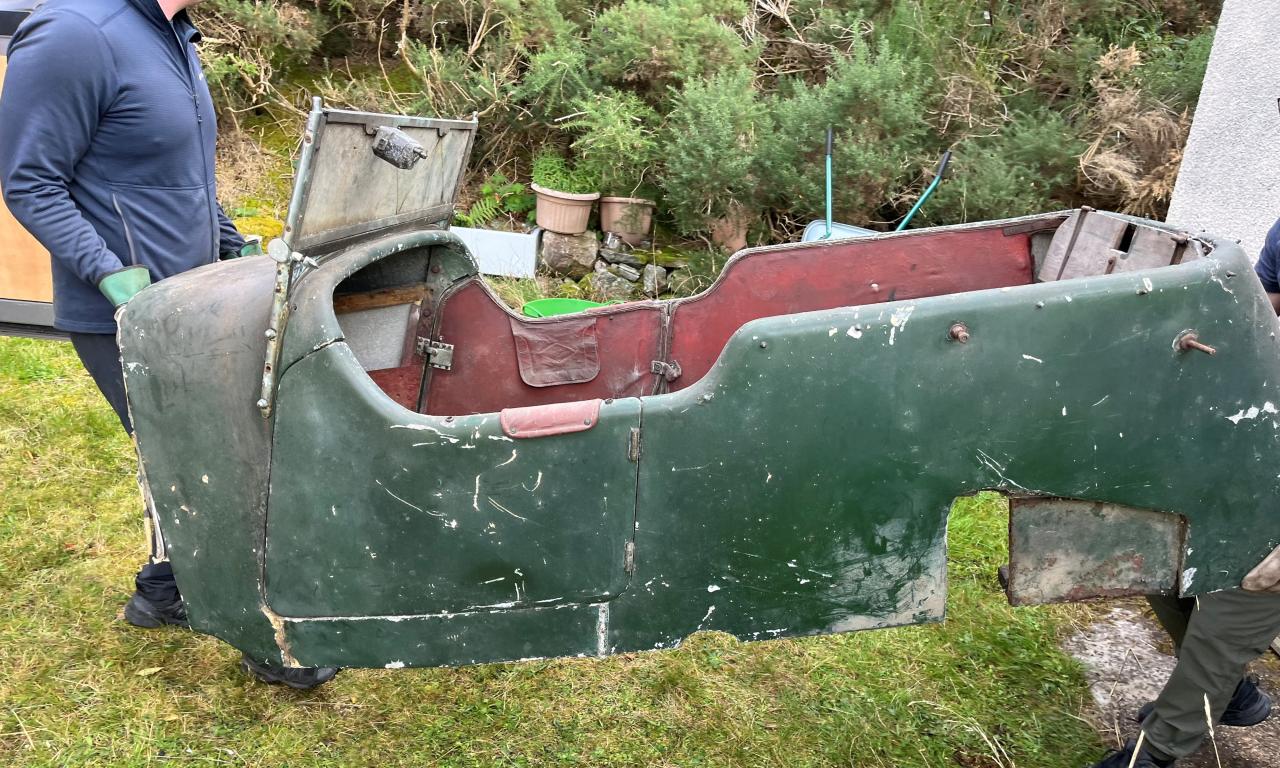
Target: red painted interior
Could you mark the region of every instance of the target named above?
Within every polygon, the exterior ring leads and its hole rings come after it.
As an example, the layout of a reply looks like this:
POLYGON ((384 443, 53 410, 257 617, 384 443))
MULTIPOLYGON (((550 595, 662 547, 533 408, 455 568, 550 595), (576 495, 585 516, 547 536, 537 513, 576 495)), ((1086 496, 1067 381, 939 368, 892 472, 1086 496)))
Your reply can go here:
MULTIPOLYGON (((731 335, 744 324, 757 318, 1026 284, 1033 282, 1029 233, 1009 234, 996 228, 934 231, 881 240, 796 245, 743 252, 730 261, 713 287, 699 296, 668 302, 638 302, 595 310, 600 372, 592 381, 534 388, 522 382, 512 330, 513 314, 475 277, 463 282, 443 298, 436 338, 455 347, 452 371, 432 370, 424 413, 447 415, 496 412, 505 409, 573 401, 650 395, 656 382, 650 363, 660 359, 663 306, 672 308, 668 361, 678 361, 683 374, 668 385, 672 391, 693 385, 711 368, 731 335)), ((408 366, 370 374, 400 404, 415 407, 420 369, 408 366)), ((557 319, 533 320, 517 318, 518 323, 557 323, 557 319)))
POLYGON ((369 371, 368 374, 379 388, 399 404, 411 410, 416 410, 420 391, 423 368, 421 357, 415 355, 413 359, 418 362, 400 367, 369 371))
MULTIPOLYGON (((512 315, 478 278, 469 279, 444 298, 437 339, 455 345, 452 371, 432 370, 425 413, 447 415, 497 412, 507 408, 600 398, 604 399, 647 395, 652 385, 651 361, 657 360, 661 322, 661 303, 646 302, 618 305, 595 311, 600 373, 589 382, 531 388, 521 380, 510 319, 512 315)), ((525 319, 517 322, 556 323, 555 319, 533 321, 525 319)))
POLYGON ((929 233, 877 241, 849 240, 828 245, 747 253, 731 261, 709 292, 677 302, 672 324, 671 355, 681 366, 683 375, 669 386, 673 391, 692 385, 708 372, 732 334, 748 321, 765 317, 1027 284, 1033 281, 1028 234, 1006 236, 1000 228, 929 233))

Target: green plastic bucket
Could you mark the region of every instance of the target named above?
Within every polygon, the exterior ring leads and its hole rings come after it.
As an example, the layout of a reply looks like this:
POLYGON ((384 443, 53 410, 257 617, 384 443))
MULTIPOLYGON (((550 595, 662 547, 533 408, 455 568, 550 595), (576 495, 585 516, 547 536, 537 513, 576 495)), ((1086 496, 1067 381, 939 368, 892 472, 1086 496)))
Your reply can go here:
POLYGON ((530 301, 525 303, 522 308, 523 315, 538 318, 570 314, 605 305, 600 303, 582 299, 568 298, 544 298, 530 301))

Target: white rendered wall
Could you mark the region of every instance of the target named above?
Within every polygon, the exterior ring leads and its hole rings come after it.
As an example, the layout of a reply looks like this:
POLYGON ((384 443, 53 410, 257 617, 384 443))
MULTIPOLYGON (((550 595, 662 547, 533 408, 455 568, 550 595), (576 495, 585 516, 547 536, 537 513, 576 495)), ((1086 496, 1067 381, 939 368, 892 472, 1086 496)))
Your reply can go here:
POLYGON ((1203 231, 1239 240, 1249 257, 1257 257, 1268 229, 1280 216, 1280 7, 1280 0, 1225 0, 1196 113, 1167 220, 1192 232, 1203 231))

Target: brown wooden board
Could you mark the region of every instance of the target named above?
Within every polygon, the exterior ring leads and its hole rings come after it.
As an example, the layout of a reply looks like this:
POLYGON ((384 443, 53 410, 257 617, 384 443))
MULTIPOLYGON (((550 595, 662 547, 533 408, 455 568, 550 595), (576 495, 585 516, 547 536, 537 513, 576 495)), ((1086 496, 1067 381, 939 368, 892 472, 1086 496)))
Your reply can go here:
MULTIPOLYGON (((0 204, 0 299, 42 302, 52 302, 52 281, 48 252, 13 217, 6 206, 0 204)), ((7 59, 0 56, 0 90, 3 86, 3 79, 7 65, 7 59)))

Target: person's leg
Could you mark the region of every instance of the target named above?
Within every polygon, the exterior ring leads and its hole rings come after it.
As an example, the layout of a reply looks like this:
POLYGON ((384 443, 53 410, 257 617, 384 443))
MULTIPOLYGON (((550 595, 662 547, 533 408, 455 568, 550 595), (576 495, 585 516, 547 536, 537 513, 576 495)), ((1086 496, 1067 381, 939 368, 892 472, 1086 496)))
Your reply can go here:
POLYGON ((1186 634, 1188 624, 1195 606, 1195 599, 1160 595, 1148 595, 1147 599, 1149 604, 1160 623, 1170 637, 1174 644, 1175 656, 1179 654, 1181 645, 1186 634))
POLYGON ((132 435, 132 427, 128 413, 119 348, 115 336, 108 334, 92 334, 70 333, 70 340, 83 365, 109 404, 116 413, 127 433, 132 435))
MULTIPOLYGON (((185 612, 180 610, 180 597, 170 563, 165 560, 162 553, 154 551, 154 540, 150 560, 144 565, 135 578, 136 596, 126 608, 126 618, 132 623, 142 626, 154 627, 163 624, 181 624, 185 622, 185 612)), ((119 349, 114 335, 71 333, 70 340, 83 365, 120 420, 125 432, 132 435, 132 427, 129 417, 119 349)))
POLYGON ((1195 751, 1208 733, 1210 717, 1216 724, 1244 676, 1248 664, 1263 654, 1280 631, 1280 594, 1252 593, 1234 589, 1198 597, 1183 636, 1178 663, 1143 726, 1147 748, 1158 758, 1182 758, 1195 751), (1206 714, 1206 699, 1210 712, 1206 714))

